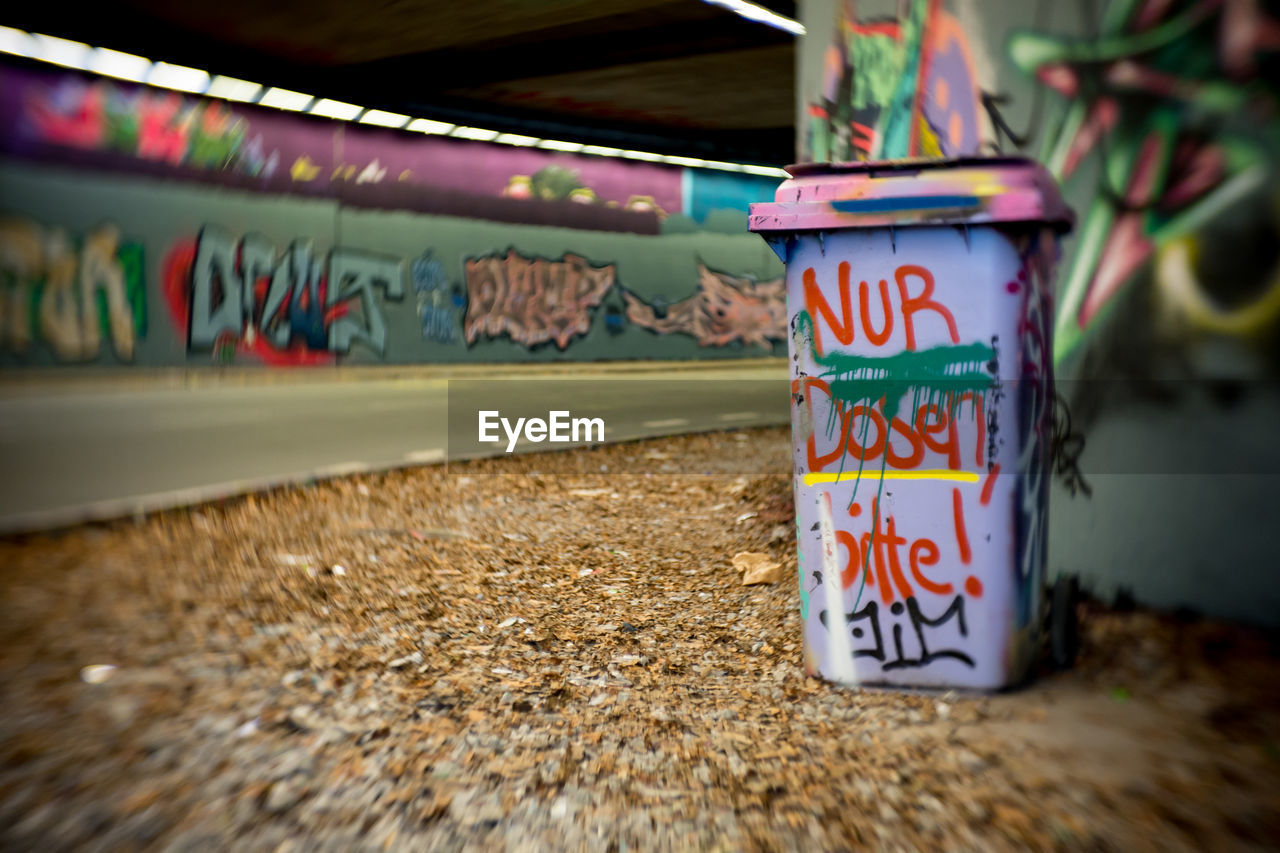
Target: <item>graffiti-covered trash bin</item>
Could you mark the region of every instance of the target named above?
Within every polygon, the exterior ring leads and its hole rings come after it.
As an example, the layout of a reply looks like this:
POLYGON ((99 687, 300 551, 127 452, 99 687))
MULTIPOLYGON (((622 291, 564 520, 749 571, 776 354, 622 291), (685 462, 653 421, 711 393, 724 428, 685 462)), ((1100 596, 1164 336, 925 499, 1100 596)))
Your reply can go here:
POLYGON ((1051 328, 1053 274, 1061 236, 1074 221, 1046 170, 1023 158, 979 158, 948 161, 793 165, 774 202, 751 205, 750 229, 764 236, 786 265, 799 574, 806 671, 840 683, 993 689, 1017 683, 1027 674, 1038 647, 1047 529, 1047 496, 1053 396, 1051 328))

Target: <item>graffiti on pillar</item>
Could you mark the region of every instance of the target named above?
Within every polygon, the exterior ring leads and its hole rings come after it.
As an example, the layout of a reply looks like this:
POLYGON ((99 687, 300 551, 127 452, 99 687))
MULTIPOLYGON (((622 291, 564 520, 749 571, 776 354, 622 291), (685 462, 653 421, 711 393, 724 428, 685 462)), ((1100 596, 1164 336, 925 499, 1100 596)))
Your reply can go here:
POLYGON ((529 348, 552 342, 561 350, 565 350, 573 339, 586 334, 590 329, 594 313, 615 281, 615 265, 594 266, 582 256, 567 254, 555 261, 538 257, 526 258, 511 248, 507 253, 467 259, 464 264, 467 298, 464 326, 465 341, 470 346, 483 336, 490 339, 505 336, 529 348))
POLYGON ((384 301, 400 301, 404 296, 403 267, 401 259, 340 247, 326 253, 316 252, 310 240, 296 240, 282 252, 260 235, 248 234, 238 237, 216 226, 205 226, 195 241, 174 247, 165 264, 165 291, 175 323, 185 331, 189 351, 212 353, 216 361, 227 361, 227 346, 270 364, 323 364, 359 345, 381 356, 387 349, 387 328, 382 309, 384 301))
POLYGON ((0 219, 0 349, 28 358, 39 345, 45 346, 59 362, 83 362, 97 360, 105 345, 119 361, 133 361, 138 340, 147 334, 147 311, 143 249, 140 243, 123 242, 118 227, 107 223, 84 234, 77 242, 65 229, 44 226, 23 218, 0 219))
POLYGON ((423 339, 439 343, 456 343, 461 339, 460 322, 465 303, 460 287, 450 284, 445 274, 443 264, 428 250, 410 263, 410 272, 416 297, 417 310, 423 339))
MULTIPOLYGON (((1008 39, 1009 56, 1016 67, 1062 98, 1064 108, 1045 125, 1039 156, 1053 174, 1070 188, 1078 180, 1096 180, 1080 221, 1078 247, 1063 275, 1061 305, 1055 328, 1055 358, 1059 360, 1074 350, 1123 289, 1153 265, 1159 294, 1193 322, 1221 332, 1248 332, 1271 323, 1280 311, 1280 272, 1274 262, 1261 264, 1259 276, 1243 288, 1238 281, 1224 284, 1220 294, 1203 291, 1188 252, 1202 229, 1254 199, 1265 217, 1274 195, 1274 171, 1280 144, 1280 96, 1260 73, 1280 56, 1280 20, 1254 3, 1195 2, 1107 4, 1095 22, 1099 36, 1085 39, 1040 32, 1018 32, 1008 39), (1097 171, 1083 168, 1091 159, 1097 162, 1097 171)), ((1252 229, 1234 229, 1233 244, 1274 243, 1274 224, 1265 238, 1252 229)), ((1219 245, 1215 254, 1259 253, 1259 245, 1219 245)))
POLYGON ((910 156, 949 157, 977 153, 982 142, 982 95, 964 28, 934 0, 908 0, 896 18, 860 22, 850 3, 842 4, 824 60, 819 96, 808 104, 808 122, 804 130, 805 160, 836 161, 901 158, 910 156))
POLYGON ((780 278, 762 282, 718 272, 698 263, 698 290, 686 299, 667 305, 657 299, 647 301, 623 289, 627 318, 632 324, 658 334, 683 334, 692 336, 704 347, 719 347, 738 342, 745 346, 755 345, 771 351, 774 342, 786 340, 786 293, 784 280, 780 278))
POLYGON ((1273 250, 1280 224, 1275 178, 1280 150, 1280 94, 1272 81, 1280 54, 1280 15, 1267 4, 1205 0, 1115 1, 1080 5, 1081 22, 1074 33, 1051 26, 1058 19, 1051 0, 1037 0, 1016 16, 1036 19, 1035 29, 1004 29, 998 11, 983 8, 970 27, 960 22, 979 13, 972 3, 940 0, 904 0, 888 19, 859 18, 854 2, 835 3, 836 19, 817 91, 811 94, 800 144, 808 161, 951 156, 1019 151, 1042 161, 1074 201, 1082 199, 1074 251, 1063 268, 1054 327, 1054 361, 1060 363, 1091 337, 1133 283, 1151 282, 1153 314, 1143 318, 1158 334, 1173 339, 1200 331, 1244 337, 1265 344, 1280 324, 1280 264, 1273 250), (1034 87, 1023 104, 998 87, 980 43, 983 34, 1006 45, 1007 79, 1034 87))

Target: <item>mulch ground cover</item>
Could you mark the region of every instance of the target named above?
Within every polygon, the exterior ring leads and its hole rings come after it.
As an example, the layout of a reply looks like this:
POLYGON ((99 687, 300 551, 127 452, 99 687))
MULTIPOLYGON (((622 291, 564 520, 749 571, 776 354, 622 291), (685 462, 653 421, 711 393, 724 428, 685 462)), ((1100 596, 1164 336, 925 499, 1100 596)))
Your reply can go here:
POLYGON ((346 478, 133 520, 0 542, 0 846, 16 849, 312 850, 993 849, 1134 850, 1266 849, 1280 843, 1280 668, 1274 635, 1196 619, 1081 605, 1082 647, 1075 669, 1041 674, 1030 686, 998 695, 850 690, 809 678, 802 673, 788 433, 774 429, 716 433, 346 478), (742 551, 762 552, 784 567, 780 583, 745 586, 731 560, 742 551))

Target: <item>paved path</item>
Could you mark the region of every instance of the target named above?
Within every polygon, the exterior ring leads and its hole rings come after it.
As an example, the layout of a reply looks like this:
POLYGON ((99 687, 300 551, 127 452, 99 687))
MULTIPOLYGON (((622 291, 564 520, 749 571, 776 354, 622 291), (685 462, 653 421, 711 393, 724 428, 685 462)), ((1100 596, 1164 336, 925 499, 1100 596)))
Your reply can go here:
POLYGON ((476 444, 474 411, 486 407, 523 417, 568 405, 573 414, 604 418, 607 441, 728 427, 786 423, 787 416, 786 371, 780 364, 727 367, 721 363, 702 369, 623 371, 585 368, 573 374, 527 375, 495 385, 485 380, 404 376, 281 382, 266 374, 262 380, 147 388, 130 381, 96 389, 80 385, 6 393, 0 400, 0 532, 40 529, 176 506, 298 480, 503 452, 501 446, 476 444), (454 428, 450 436, 448 402, 454 405, 454 428))

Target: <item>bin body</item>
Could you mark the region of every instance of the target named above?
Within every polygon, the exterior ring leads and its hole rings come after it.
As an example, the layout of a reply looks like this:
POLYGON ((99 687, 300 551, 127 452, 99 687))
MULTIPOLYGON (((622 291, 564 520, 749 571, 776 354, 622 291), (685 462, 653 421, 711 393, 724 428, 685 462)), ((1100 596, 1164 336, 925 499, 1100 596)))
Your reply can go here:
POLYGON ((958 161, 929 167, 861 164, 832 167, 793 167, 774 204, 752 206, 752 228, 764 235, 786 263, 796 515, 806 671, 840 683, 996 689, 1023 679, 1038 647, 1047 534, 1048 469, 1052 424, 1052 290, 1059 235, 1072 221, 1046 174, 1030 160, 958 161))

